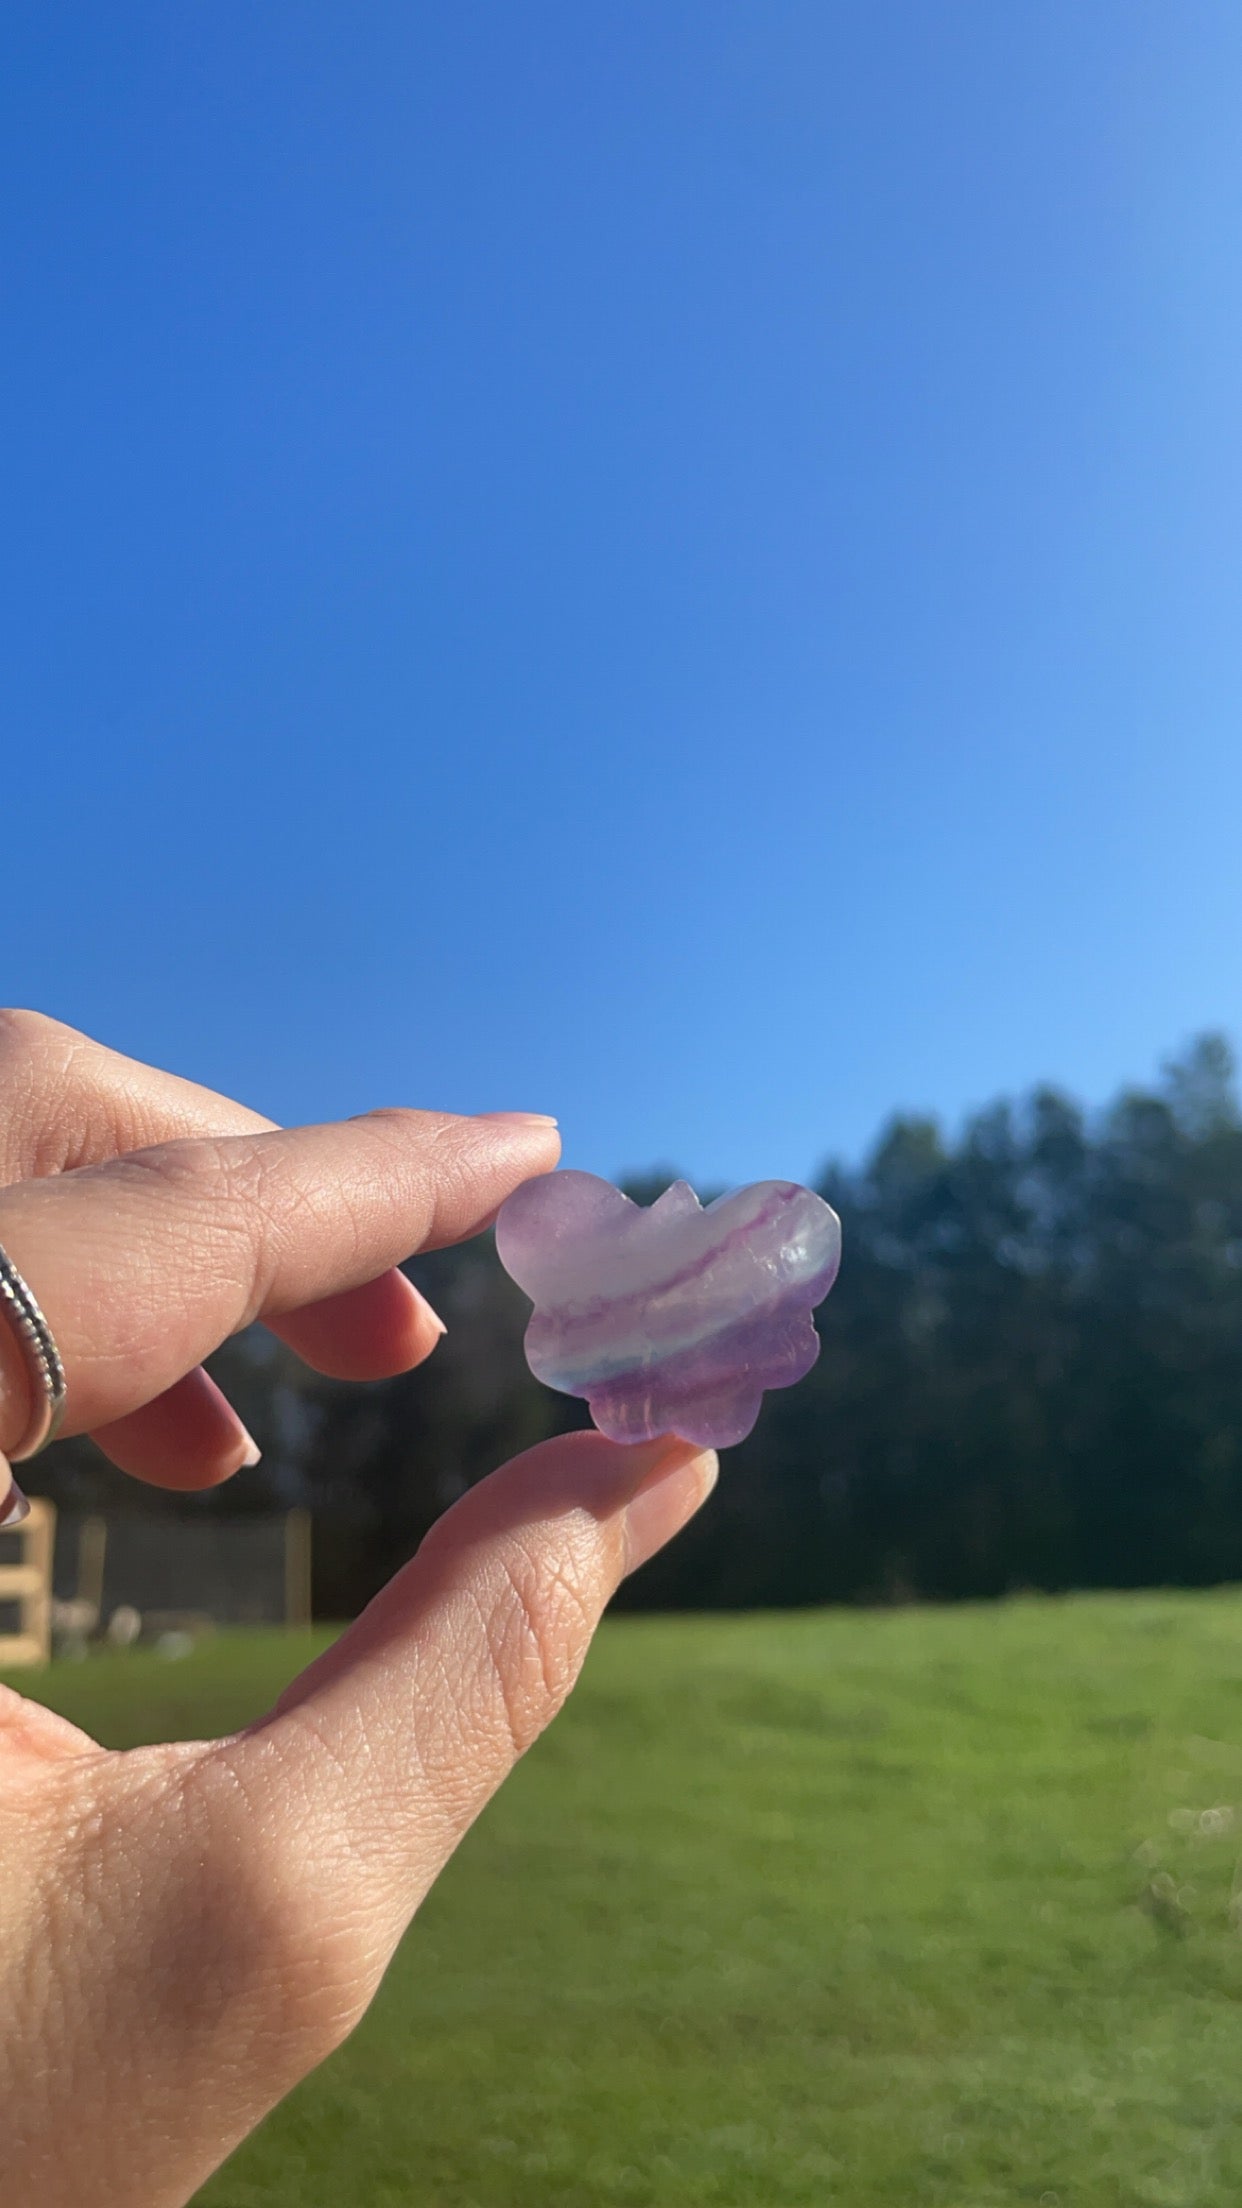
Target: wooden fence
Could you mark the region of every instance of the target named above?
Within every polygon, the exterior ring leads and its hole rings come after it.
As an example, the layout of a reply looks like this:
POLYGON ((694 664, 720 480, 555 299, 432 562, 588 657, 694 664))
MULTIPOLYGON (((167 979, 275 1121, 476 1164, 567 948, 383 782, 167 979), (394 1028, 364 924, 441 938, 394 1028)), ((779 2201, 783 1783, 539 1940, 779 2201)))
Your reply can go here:
POLYGON ((56 1513, 53 1504, 43 1499, 33 1499, 25 1522, 0 1534, 0 1558, 10 1554, 13 1542, 20 1545, 20 1561, 0 1561, 0 1604, 17 1603, 19 1610, 18 1631, 0 1634, 0 1669, 47 1663, 51 1650, 52 1572, 56 1513))

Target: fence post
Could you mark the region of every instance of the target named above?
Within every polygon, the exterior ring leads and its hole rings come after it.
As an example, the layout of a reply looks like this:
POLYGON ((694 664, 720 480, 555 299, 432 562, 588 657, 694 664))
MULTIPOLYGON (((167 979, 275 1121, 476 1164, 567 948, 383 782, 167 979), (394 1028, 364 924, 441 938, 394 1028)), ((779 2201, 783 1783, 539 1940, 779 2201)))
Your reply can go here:
POLYGON ((307 1628, 312 1623, 311 1550, 311 1515, 306 1509, 292 1509, 287 1514, 285 1524, 285 1622, 287 1628, 307 1628))
POLYGON ((96 1629, 102 1618, 108 1534, 108 1523, 102 1516, 90 1515, 81 1522, 78 1535, 76 1600, 93 1611, 96 1629))
POLYGON ((56 1512, 49 1500, 32 1498, 29 1517, 19 1526, 6 1530, 3 1540, 16 1539, 21 1545, 21 1563, 0 1565, 0 1600, 17 1598, 20 1608, 20 1630, 15 1634, 0 1635, 0 1668, 46 1664, 51 1654, 51 1612, 52 1568, 56 1512))

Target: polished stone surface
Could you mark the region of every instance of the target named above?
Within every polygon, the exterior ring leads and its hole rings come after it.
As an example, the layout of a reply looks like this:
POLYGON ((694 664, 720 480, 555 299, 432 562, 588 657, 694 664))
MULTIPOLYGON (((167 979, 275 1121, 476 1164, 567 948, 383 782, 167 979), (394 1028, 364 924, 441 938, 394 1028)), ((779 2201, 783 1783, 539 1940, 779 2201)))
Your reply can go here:
POLYGON ((688 1183, 676 1182, 649 1208, 638 1206, 608 1182, 570 1169, 526 1182, 505 1202, 496 1222, 497 1247, 505 1268, 536 1305, 525 1338, 531 1372, 558 1391, 587 1398, 597 1428, 613 1439, 635 1443, 669 1431, 709 1447, 740 1441, 755 1424, 764 1390, 798 1381, 816 1360, 820 1343, 809 1314, 830 1290, 840 1261, 840 1223, 831 1208, 809 1189, 782 1180, 754 1184, 703 1207, 688 1183))

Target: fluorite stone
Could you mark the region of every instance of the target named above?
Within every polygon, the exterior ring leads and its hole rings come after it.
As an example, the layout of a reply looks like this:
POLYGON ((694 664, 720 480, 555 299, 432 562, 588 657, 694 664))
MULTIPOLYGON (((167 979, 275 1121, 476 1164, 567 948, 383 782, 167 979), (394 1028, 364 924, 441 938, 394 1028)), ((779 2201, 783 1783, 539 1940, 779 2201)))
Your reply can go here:
POLYGON ((534 1375, 560 1392, 587 1398, 596 1426, 614 1441, 639 1442, 670 1431, 705 1446, 726 1446, 742 1440, 756 1422, 764 1390, 797 1382, 815 1362, 820 1342, 810 1315, 832 1286, 840 1260, 840 1222, 832 1209, 809 1189, 782 1180, 756 1183, 703 1207, 687 1183, 678 1180, 648 1209, 636 1204, 610 1183, 586 1173, 567 1169, 523 1183, 504 1203, 496 1223, 497 1246, 504 1267, 535 1304, 526 1335, 526 1357, 534 1375))

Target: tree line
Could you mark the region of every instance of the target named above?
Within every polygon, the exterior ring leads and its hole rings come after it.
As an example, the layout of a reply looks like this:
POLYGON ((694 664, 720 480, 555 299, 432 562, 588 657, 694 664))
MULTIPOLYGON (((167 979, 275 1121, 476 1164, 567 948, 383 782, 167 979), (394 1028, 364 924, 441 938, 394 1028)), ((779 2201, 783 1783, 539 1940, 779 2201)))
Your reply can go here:
MULTIPOLYGON (((978 1114, 952 1137, 932 1118, 894 1117, 860 1167, 828 1166, 817 1185, 843 1218, 842 1275, 818 1318, 824 1349, 812 1374, 796 1388, 770 1395, 753 1436, 726 1455, 716 1496, 692 1529, 622 1591, 623 1605, 685 1608, 991 1597, 1013 1590, 1207 1583, 1242 1578, 1242 1120, 1228 1044, 1208 1035, 1168 1064, 1151 1088, 1127 1091, 1094 1116, 1048 1086, 978 1114)), ((325 1616, 353 1612, 412 1551, 438 1513, 499 1461, 542 1437, 586 1423, 585 1407, 534 1382, 521 1355, 528 1304, 501 1271, 490 1236, 413 1261, 408 1270, 449 1324, 445 1339, 420 1371, 364 1390, 319 1380, 261 1332, 227 1345, 212 1366, 264 1448, 263 1466, 207 1498, 174 1498, 113 1475, 86 1443, 66 1442, 32 1468, 32 1485, 71 1508, 224 1512, 308 1503, 316 1517, 316 1603, 325 1616)), ((672 1172, 629 1191, 650 1201, 672 1172)))

